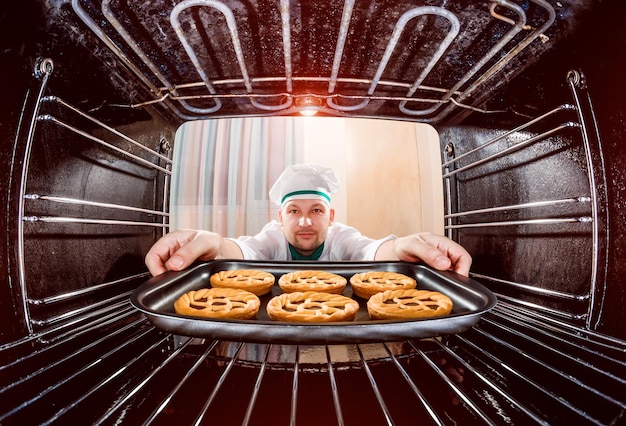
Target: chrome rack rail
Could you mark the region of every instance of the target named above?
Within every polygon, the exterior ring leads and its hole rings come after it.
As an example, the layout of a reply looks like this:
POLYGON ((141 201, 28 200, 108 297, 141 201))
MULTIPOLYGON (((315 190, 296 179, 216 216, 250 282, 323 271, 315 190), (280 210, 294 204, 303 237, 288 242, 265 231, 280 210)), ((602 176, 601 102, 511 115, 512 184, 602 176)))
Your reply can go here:
MULTIPOLYGON (((216 423, 255 424, 261 420, 294 425, 304 423, 312 417, 325 424, 404 424, 420 420, 428 424, 445 425, 451 419, 484 425, 507 424, 549 424, 565 421, 572 423, 612 424, 626 408, 625 344, 593 334, 582 336, 553 321, 528 325, 522 313, 503 305, 487 316, 480 326, 468 332, 442 339, 339 346, 273 345, 221 341, 167 336, 136 321, 112 333, 95 338, 96 328, 84 336, 67 336, 63 343, 70 346, 73 340, 92 339, 88 345, 59 359, 50 360, 54 346, 31 356, 46 359, 46 368, 33 375, 9 382, 0 381, 0 394, 6 402, 20 401, 18 405, 0 410, 0 421, 22 419, 37 411, 39 424, 50 424, 56 421, 70 422, 81 418, 95 425, 118 423, 167 424, 175 421, 187 424, 200 424, 208 419, 216 423), (80 352, 97 353, 104 350, 100 363, 87 362, 42 392, 29 392, 19 399, 16 395, 44 376, 63 369, 66 362, 81 363, 80 352), (54 393, 65 386, 75 390, 67 402, 52 404, 54 393), (127 355, 113 372, 99 367, 127 350, 127 355), (558 391, 545 386, 544 375, 559 384, 558 391), (133 345, 115 340, 120 337, 132 339, 133 345), (89 403, 94 398, 108 403, 95 405, 89 403), (198 390, 196 377, 202 377, 203 386, 198 390), (134 368, 152 362, 153 368, 134 368), (516 363, 509 362, 513 352, 516 363)), ((1 368, 6 378, 14 377, 23 363, 34 359, 20 359, 1 368)))
MULTIPOLYGON (((528 136, 524 139, 488 156, 478 158, 462 166, 456 166, 461 160, 473 155, 478 155, 489 146, 512 137, 519 139, 520 133, 533 125, 542 121, 562 111, 573 111, 577 109, 572 105, 564 104, 516 128, 506 132, 486 142, 475 148, 442 163, 443 172, 442 176, 447 190, 447 201, 451 201, 451 178, 461 173, 482 165, 492 162, 521 149, 540 142, 567 129, 582 127, 579 123, 569 121, 535 136, 528 136)), ((453 212, 450 204, 447 205, 447 212, 444 216, 446 223, 444 227, 451 238, 451 230, 472 227, 507 226, 525 224, 549 224, 575 222, 590 222, 592 217, 546 218, 522 221, 482 222, 476 222, 457 224, 453 223, 453 219, 488 213, 527 209, 550 206, 558 206, 571 203, 590 203, 592 198, 587 195, 582 195, 578 197, 553 200, 544 200, 512 205, 507 205, 491 207, 469 211, 453 212)), ((456 148, 449 144, 445 149, 449 152, 456 152, 456 148)))
MULTIPOLYGON (((586 93, 582 74, 572 70, 567 76, 567 82, 571 90, 574 104, 563 104, 509 131, 504 132, 464 152, 458 152, 462 143, 449 143, 444 149, 443 175, 446 200, 445 229, 450 238, 462 236, 464 231, 487 232, 487 228, 506 228, 506 232, 517 234, 532 229, 551 230, 563 234, 571 230, 588 234, 591 249, 590 281, 585 290, 574 292, 545 288, 506 277, 490 276, 479 272, 471 274, 474 278, 491 283, 500 300, 526 307, 580 324, 592 330, 598 318, 604 283, 601 266, 606 258, 607 243, 606 226, 606 179, 603 173, 603 161, 589 97, 586 93), (584 163, 589 187, 575 197, 569 192, 562 198, 534 200, 503 205, 492 205, 455 212, 454 190, 471 176, 481 176, 482 167, 494 176, 500 172, 495 162, 506 160, 507 156, 545 141, 556 140, 567 140, 573 138, 572 145, 581 144, 584 155, 577 160, 584 163), (560 114, 574 112, 577 120, 553 124, 560 114), (551 128, 532 133, 533 125, 547 123, 551 128), (571 306, 587 306, 583 311, 573 312, 571 306), (514 295, 521 293, 530 296, 523 300, 514 295), (537 298, 549 303, 537 303, 537 298)), ((527 157, 526 162, 531 163, 536 159, 527 157)), ((572 153, 572 158, 577 158, 578 153, 572 153)))
POLYGON ((585 331, 550 316, 540 317, 531 310, 502 302, 475 327, 466 333, 416 341, 339 345, 273 345, 209 340, 169 335, 154 328, 132 308, 96 315, 92 321, 52 327, 34 338, 0 348, 5 361, 0 367, 0 423, 17 424, 27 419, 45 425, 60 422, 70 424, 81 419, 95 425, 125 422, 133 424, 200 424, 208 419, 216 423, 254 424, 271 419, 275 424, 304 424, 311 416, 325 424, 410 424, 419 419, 428 424, 445 425, 450 419, 484 425, 569 423, 612 424, 626 409, 626 342, 590 331, 585 331), (28 349, 26 356, 21 353, 22 345, 28 349), (200 376, 204 386, 196 386, 200 376))
MULTIPOLYGON (((56 294, 52 292, 41 297, 31 297, 25 271, 26 245, 25 227, 37 224, 46 224, 110 226, 113 232, 120 227, 143 227, 167 231, 169 217, 166 201, 163 206, 163 210, 82 199, 55 194, 28 193, 27 189, 31 168, 31 157, 34 145, 44 137, 44 133, 37 130, 41 123, 50 123, 95 144, 104 153, 125 157, 132 163, 154 170, 154 174, 146 177, 156 189, 156 181, 164 178, 163 199, 168 200, 168 188, 172 162, 167 142, 162 140, 157 144, 167 155, 150 148, 55 96, 44 96, 48 80, 54 69, 52 60, 46 59, 39 63, 35 73, 41 80, 41 88, 36 99, 36 108, 28 134, 21 173, 18 233, 19 273, 23 308, 29 333, 41 340, 41 333, 50 328, 54 329, 55 324, 80 322, 91 316, 112 311, 122 312, 128 308, 129 287, 138 281, 148 279, 149 273, 132 273, 128 276, 91 284, 87 287, 72 290, 65 289, 56 294), (67 216, 55 214, 45 214, 46 210, 53 211, 52 205, 65 206, 87 209, 92 212, 132 214, 136 217, 150 217, 154 220, 129 220, 120 218, 67 216), (109 135, 118 142, 107 142, 102 136, 96 137, 93 131, 87 132, 54 116, 63 113, 69 117, 77 117, 94 126, 102 134, 109 135), (55 115, 39 113, 43 105, 52 105, 57 109, 55 115), (87 300, 93 297, 99 299, 98 303, 91 303, 81 306, 81 300, 87 300), (132 152, 141 152, 153 158, 153 162, 132 152), (40 312, 38 319, 32 316, 33 308, 40 312), (27 214, 28 209, 37 214, 27 214)), ((109 169, 111 176, 108 180, 114 181, 116 175, 124 173, 116 169, 109 169)))

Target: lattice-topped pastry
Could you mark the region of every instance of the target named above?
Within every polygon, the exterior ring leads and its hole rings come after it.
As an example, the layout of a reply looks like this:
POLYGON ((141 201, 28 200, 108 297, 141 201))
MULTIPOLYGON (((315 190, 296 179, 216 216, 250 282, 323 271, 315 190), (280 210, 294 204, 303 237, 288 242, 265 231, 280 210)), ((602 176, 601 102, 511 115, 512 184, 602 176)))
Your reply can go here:
POLYGON ((267 304, 266 309, 270 319, 278 321, 305 322, 320 322, 353 321, 359 309, 359 304, 351 298, 336 294, 317 292, 294 292, 292 293, 284 293, 271 299, 267 304))
POLYGON ((452 310, 453 304, 452 300, 447 296, 439 292, 424 290, 408 289, 406 290, 391 290, 375 294, 368 300, 367 305, 368 311, 370 318, 375 320, 384 319, 399 319, 422 318, 441 316, 449 314, 452 310))
POLYGON ((342 276, 328 272, 311 270, 304 270, 302 271, 297 271, 282 275, 279 279, 278 283, 282 291, 286 293, 311 291, 337 294, 341 294, 347 284, 347 280, 342 276))
POLYGON ((236 270, 230 270, 222 271, 212 274, 210 278, 211 287, 219 288, 237 288, 251 292, 258 296, 264 295, 270 291, 275 281, 275 277, 270 273, 258 270, 240 269, 236 270))
POLYGON ((389 290, 412 289, 416 288, 416 280, 404 274, 394 272, 378 271, 371 271, 353 275, 350 279, 351 286, 355 295, 365 299, 368 299, 375 294, 389 290))
POLYGON ((176 313, 184 315, 212 318, 247 319, 252 319, 256 317, 260 306, 260 301, 258 297, 252 293, 241 289, 221 288, 215 288, 207 289, 202 289, 190 291, 180 296, 176 301, 174 305, 176 313))

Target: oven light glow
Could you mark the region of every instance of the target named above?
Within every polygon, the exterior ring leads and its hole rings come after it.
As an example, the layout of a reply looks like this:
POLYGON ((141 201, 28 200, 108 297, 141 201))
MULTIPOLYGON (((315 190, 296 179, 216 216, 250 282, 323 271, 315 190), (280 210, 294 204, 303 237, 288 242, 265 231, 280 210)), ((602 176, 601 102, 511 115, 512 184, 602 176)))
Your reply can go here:
POLYGON ((296 98, 296 105, 300 114, 304 116, 312 116, 316 115, 320 108, 322 104, 322 100, 320 98, 312 96, 303 96, 296 98))
POLYGON ((313 107, 308 107, 306 108, 302 109, 298 112, 302 115, 305 116, 313 116, 317 114, 318 110, 317 108, 313 107))

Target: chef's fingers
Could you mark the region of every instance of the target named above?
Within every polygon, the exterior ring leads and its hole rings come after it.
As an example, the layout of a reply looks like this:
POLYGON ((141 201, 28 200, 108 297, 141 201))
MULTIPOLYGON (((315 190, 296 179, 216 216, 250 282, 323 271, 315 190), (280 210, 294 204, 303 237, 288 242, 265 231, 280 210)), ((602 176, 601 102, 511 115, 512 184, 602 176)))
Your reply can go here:
MULTIPOLYGON (((435 234, 426 233, 424 234, 418 234, 415 236, 418 241, 422 242, 431 247, 427 255, 432 261, 432 266, 440 270, 451 270, 464 276, 468 276, 472 261, 470 254, 459 244, 446 237, 435 234)), ((428 263, 426 259, 422 259, 428 263)))
POLYGON ((200 257, 205 256, 210 249, 210 239, 205 237, 204 233, 200 231, 190 230, 178 230, 167 234, 159 239, 150 249, 145 258, 145 263, 153 277, 169 270, 178 271, 184 269, 200 257))
POLYGON ((185 269, 197 260, 211 260, 216 258, 220 246, 221 238, 218 234, 206 231, 195 231, 182 240, 185 242, 175 251, 167 261, 165 265, 168 270, 179 271, 185 269))
POLYGON ((145 263, 148 269, 152 276, 156 276, 161 274, 167 271, 165 267, 163 259, 153 252, 148 252, 145 258, 145 263))
MULTIPOLYGON (((181 246, 181 242, 179 239, 184 237, 180 235, 181 233, 176 231, 165 235, 158 240, 150 249, 146 255, 144 260, 146 265, 153 276, 160 275, 168 270, 166 263, 181 246)), ((185 244, 184 239, 182 244, 185 244)))
POLYGON ((401 260, 411 262, 423 261, 428 265, 438 270, 451 270, 465 276, 468 276, 472 261, 470 255, 463 247, 446 237, 435 234, 424 233, 412 235, 396 239, 396 251, 397 257, 401 260))
POLYGON ((472 259, 468 252, 465 254, 461 255, 454 261, 454 265, 452 269, 455 272, 467 277, 469 274, 472 262, 472 259))

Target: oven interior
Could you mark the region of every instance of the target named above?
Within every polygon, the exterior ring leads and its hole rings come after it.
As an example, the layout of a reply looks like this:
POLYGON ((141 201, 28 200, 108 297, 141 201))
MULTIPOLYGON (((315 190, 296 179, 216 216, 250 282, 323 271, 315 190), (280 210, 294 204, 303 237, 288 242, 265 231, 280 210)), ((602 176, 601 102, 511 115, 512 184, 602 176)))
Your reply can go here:
POLYGON ((0 327, 0 424, 267 424, 523 424, 623 424, 626 405, 626 337, 624 267, 625 133, 626 9, 621 1, 546 0, 353 2, 235 1, 31 0, 0 5, 3 87, 1 132, 3 227, 0 327), (430 123, 440 135, 446 234, 466 247, 474 259, 471 276, 497 294, 498 304, 468 331, 439 337, 395 342, 319 345, 275 344, 192 338, 159 331, 128 302, 134 290, 149 278, 142 256, 168 228, 172 149, 177 128, 186 121, 226 117, 295 115, 312 106, 320 116, 371 118, 430 123))

